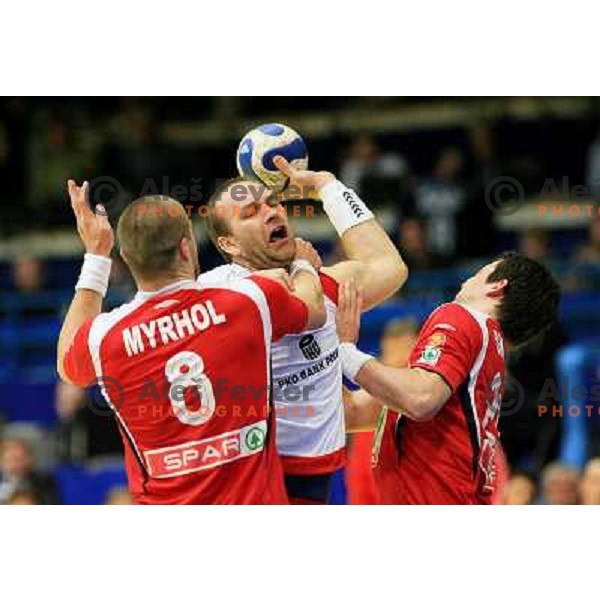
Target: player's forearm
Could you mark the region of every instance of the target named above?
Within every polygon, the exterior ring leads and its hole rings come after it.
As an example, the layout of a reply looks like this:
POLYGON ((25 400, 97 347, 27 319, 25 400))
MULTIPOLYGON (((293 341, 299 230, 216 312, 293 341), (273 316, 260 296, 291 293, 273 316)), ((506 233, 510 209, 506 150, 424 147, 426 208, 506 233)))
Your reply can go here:
POLYGON ((98 315, 102 309, 102 295, 94 291, 86 289, 77 290, 66 315, 59 336, 57 347, 57 369, 59 374, 63 380, 68 381, 63 369, 63 363, 64 357, 78 329, 82 326, 85 321, 98 315))
POLYGON ((102 302, 108 288, 111 266, 111 261, 108 257, 109 249, 106 254, 93 254, 89 252, 85 254, 80 276, 76 285, 76 292, 68 310, 62 326, 57 345, 57 370, 63 380, 68 381, 63 368, 64 357, 78 329, 84 324, 87 319, 97 316, 102 311, 102 302))
POLYGON ((382 302, 397 291, 406 280, 408 275, 408 270, 397 249, 385 231, 365 204, 354 192, 336 180, 329 182, 320 189, 320 195, 326 213, 340 237, 345 256, 349 259, 349 263, 342 263, 332 268, 332 273, 338 280, 345 280, 349 276, 355 277, 363 291, 366 308, 382 302))
POLYGON ((402 368, 395 368, 384 365, 374 359, 365 363, 356 375, 355 380, 360 386, 391 409, 406 415, 414 420, 423 421, 431 419, 437 413, 449 396, 449 390, 444 390, 444 384, 439 384, 433 379, 434 375, 418 369, 402 368))
POLYGON ((323 291, 321 285, 318 275, 307 270, 297 270, 292 276, 292 280, 294 287, 294 294, 305 303, 308 309, 308 318, 307 329, 315 329, 323 326, 326 320, 326 314, 323 291))

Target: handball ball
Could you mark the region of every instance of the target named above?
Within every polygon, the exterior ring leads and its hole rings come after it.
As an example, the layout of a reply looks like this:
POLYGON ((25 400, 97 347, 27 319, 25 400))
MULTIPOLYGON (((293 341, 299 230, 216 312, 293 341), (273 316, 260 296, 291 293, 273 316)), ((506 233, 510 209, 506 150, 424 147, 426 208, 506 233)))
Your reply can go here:
POLYGON ((286 125, 274 123, 259 126, 246 134, 241 141, 237 153, 237 165, 240 176, 262 183, 272 190, 278 192, 284 189, 288 182, 288 177, 276 168, 272 160, 277 156, 283 156, 293 166, 299 170, 305 170, 308 166, 308 152, 304 141, 298 133, 286 125))

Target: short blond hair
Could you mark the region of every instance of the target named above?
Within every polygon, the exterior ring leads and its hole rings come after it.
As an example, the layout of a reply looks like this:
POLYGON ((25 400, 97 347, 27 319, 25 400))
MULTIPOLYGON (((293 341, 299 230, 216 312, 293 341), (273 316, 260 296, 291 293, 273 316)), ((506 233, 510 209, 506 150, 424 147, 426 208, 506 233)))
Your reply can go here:
POLYGON ((164 274, 175 268, 177 260, 177 250, 183 237, 191 238, 192 232, 190 221, 183 206, 175 200, 167 196, 145 196, 134 201, 126 207, 119 219, 117 230, 117 236, 120 248, 134 276, 151 277, 164 274))

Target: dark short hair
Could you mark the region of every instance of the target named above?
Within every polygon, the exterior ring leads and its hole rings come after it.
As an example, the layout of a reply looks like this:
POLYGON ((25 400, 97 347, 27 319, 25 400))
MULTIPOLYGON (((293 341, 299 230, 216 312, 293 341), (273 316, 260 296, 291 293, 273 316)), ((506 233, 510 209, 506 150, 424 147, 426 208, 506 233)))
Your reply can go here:
POLYGON ((488 278, 488 283, 505 279, 508 281, 500 306, 499 322, 504 335, 513 344, 518 346, 545 332, 556 322, 560 297, 560 287, 548 269, 541 263, 516 252, 505 252, 496 259, 499 263, 488 278))

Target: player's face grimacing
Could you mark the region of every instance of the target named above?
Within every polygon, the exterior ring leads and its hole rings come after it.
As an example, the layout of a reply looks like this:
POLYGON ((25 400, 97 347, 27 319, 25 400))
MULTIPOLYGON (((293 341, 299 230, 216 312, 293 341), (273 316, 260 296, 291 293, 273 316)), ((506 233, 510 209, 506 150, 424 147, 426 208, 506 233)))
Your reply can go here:
POLYGON ((254 269, 262 269, 286 266, 292 262, 296 249, 294 237, 285 212, 278 196, 263 185, 250 182, 235 183, 221 196, 218 205, 228 225, 229 235, 221 237, 219 244, 231 257, 234 261, 248 266, 254 269))
POLYGON ((504 286, 503 282, 492 282, 488 281, 490 275, 494 272, 500 261, 495 261, 484 266, 471 277, 463 283, 459 292, 456 297, 457 301, 465 303, 476 301, 488 297, 492 297, 498 294, 504 286))

